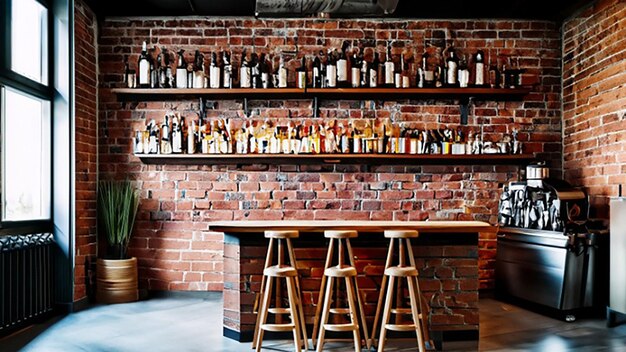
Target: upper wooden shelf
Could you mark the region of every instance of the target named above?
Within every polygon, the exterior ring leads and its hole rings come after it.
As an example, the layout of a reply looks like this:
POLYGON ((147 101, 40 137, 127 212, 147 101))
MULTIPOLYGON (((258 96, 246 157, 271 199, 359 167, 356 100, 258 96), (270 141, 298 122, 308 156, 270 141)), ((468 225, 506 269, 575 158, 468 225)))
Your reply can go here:
POLYGON ((242 164, 246 165, 253 164, 360 164, 387 165, 394 164, 417 165, 523 165, 527 164, 535 159, 532 154, 509 155, 505 154, 459 155, 448 154, 444 155, 424 154, 296 154, 173 154, 141 154, 137 155, 145 164, 181 164, 185 165, 204 164, 242 164))
POLYGON ((481 88, 309 88, 305 89, 287 88, 254 89, 250 88, 214 89, 158 89, 126 88, 112 88, 112 92, 120 96, 129 97, 141 96, 143 98, 150 97, 154 98, 166 96, 191 96, 241 98, 253 97, 264 98, 284 97, 301 98, 348 96, 359 99, 366 98, 387 97, 412 97, 416 98, 427 97, 466 98, 472 97, 479 98, 489 98, 500 100, 520 98, 530 92, 530 88, 503 89, 481 88))

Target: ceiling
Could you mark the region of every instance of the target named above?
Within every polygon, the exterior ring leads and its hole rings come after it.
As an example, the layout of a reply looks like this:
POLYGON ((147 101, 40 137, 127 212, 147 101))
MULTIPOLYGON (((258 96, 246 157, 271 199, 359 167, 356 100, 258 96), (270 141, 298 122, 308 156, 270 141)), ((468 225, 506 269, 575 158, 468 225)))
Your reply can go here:
MULTIPOLYGON (((530 19, 561 21, 571 15, 579 9, 595 1, 593 0, 473 0, 418 1, 413 0, 399 0, 397 10, 389 17, 400 18, 440 19, 493 18, 530 19)), ((104 1, 87 0, 99 17, 124 16, 186 16, 190 15, 203 16, 254 16, 255 8, 255 0, 112 0, 104 1)))

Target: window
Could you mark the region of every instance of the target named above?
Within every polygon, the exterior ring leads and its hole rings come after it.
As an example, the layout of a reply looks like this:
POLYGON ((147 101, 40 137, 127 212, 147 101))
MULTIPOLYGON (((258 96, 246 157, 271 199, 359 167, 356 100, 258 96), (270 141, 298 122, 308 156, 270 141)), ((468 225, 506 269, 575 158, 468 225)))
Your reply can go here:
POLYGON ((2 99, 3 134, 2 145, 2 155, 4 175, 2 192, 3 198, 3 220, 16 221, 22 220, 45 219, 50 219, 50 173, 50 105, 47 101, 33 97, 12 89, 5 89, 2 99))
POLYGON ((35 0, 14 0, 10 3, 12 8, 11 15, 11 69, 17 73, 42 84, 47 85, 47 64, 48 54, 47 50, 48 46, 47 31, 47 9, 35 0))
POLYGON ((51 78, 49 67, 50 63, 50 12, 48 0, 0 0, 0 58, 0 228, 19 228, 51 224, 51 181, 52 177, 51 160, 51 117, 53 92, 49 85, 51 78))

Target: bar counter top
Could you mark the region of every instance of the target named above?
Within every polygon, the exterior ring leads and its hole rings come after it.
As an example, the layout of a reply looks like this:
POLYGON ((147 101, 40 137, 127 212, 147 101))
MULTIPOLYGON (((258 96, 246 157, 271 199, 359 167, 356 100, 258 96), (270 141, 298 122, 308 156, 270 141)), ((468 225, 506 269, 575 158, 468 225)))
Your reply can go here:
POLYGON ((214 222, 209 224, 209 229, 213 231, 232 233, 258 233, 268 229, 282 230, 291 229, 295 229, 305 232, 320 232, 329 229, 354 230, 366 232, 379 232, 390 229, 413 229, 427 233, 466 233, 487 232, 495 232, 497 228, 485 222, 477 221, 347 221, 325 220, 269 220, 247 221, 226 221, 214 222))

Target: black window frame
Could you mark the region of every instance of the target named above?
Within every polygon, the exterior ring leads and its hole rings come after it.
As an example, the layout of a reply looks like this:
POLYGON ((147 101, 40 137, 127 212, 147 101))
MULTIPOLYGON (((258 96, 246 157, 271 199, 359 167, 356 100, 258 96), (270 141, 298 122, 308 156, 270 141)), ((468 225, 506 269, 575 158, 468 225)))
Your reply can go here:
POLYGON ((48 180, 50 193, 49 198, 50 215, 49 219, 6 221, 3 218, 4 204, 0 205, 0 236, 24 233, 51 232, 53 228, 54 210, 52 206, 54 202, 53 179, 53 161, 52 148, 53 144, 52 133, 55 89, 54 91, 54 30, 52 0, 34 0, 47 9, 47 85, 40 83, 11 70, 11 46, 12 2, 21 0, 0 0, 0 31, 5 34, 0 36, 0 72, 0 88, 5 87, 47 101, 50 107, 49 153, 50 167, 48 180))

